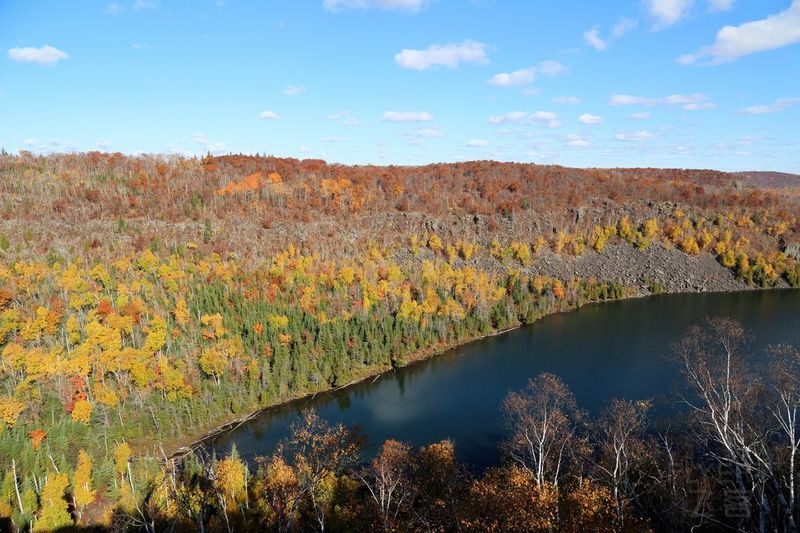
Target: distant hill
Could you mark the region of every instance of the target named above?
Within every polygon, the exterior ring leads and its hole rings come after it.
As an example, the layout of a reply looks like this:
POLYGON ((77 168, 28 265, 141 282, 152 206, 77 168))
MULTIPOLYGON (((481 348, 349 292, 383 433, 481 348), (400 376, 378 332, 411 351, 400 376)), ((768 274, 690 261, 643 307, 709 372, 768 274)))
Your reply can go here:
POLYGON ((733 173, 742 181, 748 185, 761 188, 800 188, 800 175, 788 173, 768 171, 746 171, 733 173))

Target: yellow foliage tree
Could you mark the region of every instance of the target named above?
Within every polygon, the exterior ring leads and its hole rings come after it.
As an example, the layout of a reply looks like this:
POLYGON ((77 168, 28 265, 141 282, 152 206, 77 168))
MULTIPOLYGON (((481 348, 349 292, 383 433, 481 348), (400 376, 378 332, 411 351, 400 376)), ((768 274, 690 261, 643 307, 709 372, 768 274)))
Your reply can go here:
POLYGON ((88 425, 90 421, 91 417, 92 409, 92 405, 87 399, 81 399, 75 402, 71 415, 72 420, 77 422, 81 422, 88 425))
POLYGON ((604 249, 608 240, 608 236, 606 233, 605 229, 600 226, 596 225, 592 228, 591 240, 592 246, 594 250, 601 253, 604 249))
POLYGON ((211 315, 205 315, 201 316, 201 323, 204 327, 203 334, 205 338, 215 339, 221 337, 227 332, 223 325, 223 319, 222 314, 216 313, 211 315))
POLYGON ((0 421, 10 428, 13 428, 22 412, 25 408, 25 404, 13 397, 9 396, 2 396, 0 399, 0 421))
POLYGON ((458 241, 457 245, 460 254, 463 259, 469 261, 478 248, 476 244, 460 241, 458 241))
POLYGON ((171 365, 166 357, 162 355, 157 358, 157 365, 161 379, 156 384, 156 388, 162 391, 167 400, 171 402, 190 397, 192 392, 191 387, 186 383, 185 378, 181 371, 171 365))
POLYGON ((216 475, 214 481, 214 488, 222 499, 228 509, 234 508, 244 501, 247 496, 246 482, 247 478, 247 468, 234 449, 230 455, 219 462, 216 468, 216 475))
POLYGON ((271 314, 267 316, 267 322, 273 329, 280 330, 286 329, 288 327, 289 321, 288 317, 284 315, 271 314))
POLYGON ((448 260, 448 263, 452 265, 457 257, 458 256, 458 252, 455 246, 451 244, 446 246, 446 252, 448 260))
POLYGON ((149 354, 154 354, 163 348, 165 344, 167 335, 167 322, 161 317, 155 317, 150 322, 147 329, 147 334, 142 349, 149 354))
POLYGON ((67 338, 70 344, 74 345, 81 341, 81 333, 80 324, 78 319, 76 315, 70 315, 67 320, 66 324, 66 328, 67 338))
POLYGON ((649 218, 644 223, 642 232, 646 238, 651 239, 660 231, 658 220, 654 218, 649 218))
POLYGON ((429 237, 428 242, 428 246, 432 251, 437 252, 441 251, 443 246, 442 242, 439 236, 434 233, 429 237))
POLYGON ((119 401, 119 399, 115 391, 105 383, 99 382, 94 385, 94 393, 93 395, 96 400, 102 404, 109 407, 113 407, 117 405, 119 401))
POLYGON ((73 526, 72 519, 68 511, 68 506, 67 502, 64 498, 65 491, 69 484, 68 476, 63 473, 52 473, 48 475, 40 496, 41 510, 31 530, 36 531, 49 532, 73 526))
POLYGON ((624 215, 618 222, 617 227, 617 231, 619 236, 628 242, 632 242, 634 238, 633 228, 628 217, 624 215))
POLYGON ((692 255, 697 255, 700 251, 698 243, 696 239, 692 236, 687 236, 681 243, 681 249, 686 253, 692 255))
POLYGON ((561 253, 566 245, 567 239, 567 235, 562 231, 558 231, 555 238, 553 245, 553 250, 557 253, 561 253))
POLYGON ((419 252, 419 238, 416 234, 412 234, 409 238, 409 248, 413 256, 416 257, 419 252))
POLYGON ((515 258, 524 266, 530 265, 531 259, 531 252, 529 247, 527 243, 512 242, 511 245, 515 258))
POLYGON ((73 477, 73 496, 76 507, 81 512, 96 499, 96 490, 92 488, 92 460, 90 455, 82 448, 79 452, 78 460, 73 477))
POLYGON ((114 461, 117 474, 122 475, 126 472, 131 456, 131 447, 125 442, 121 442, 116 448, 114 452, 114 461))
POLYGON ((177 323, 182 327, 188 326, 190 319, 190 315, 188 307, 185 298, 181 296, 176 301, 175 310, 174 308, 173 314, 177 323))
POLYGON ((212 376, 219 386, 222 376, 228 368, 231 360, 242 356, 244 352, 240 339, 236 338, 230 338, 217 342, 214 346, 203 349, 198 361, 202 370, 208 375, 212 376))

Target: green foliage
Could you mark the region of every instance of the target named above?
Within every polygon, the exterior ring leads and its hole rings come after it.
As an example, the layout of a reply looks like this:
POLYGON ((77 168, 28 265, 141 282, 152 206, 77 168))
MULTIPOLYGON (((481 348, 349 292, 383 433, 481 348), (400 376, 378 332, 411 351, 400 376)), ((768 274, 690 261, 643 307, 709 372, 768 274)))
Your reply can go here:
POLYGON ((785 274, 787 283, 793 288, 800 288, 800 265, 795 264, 793 268, 787 270, 785 274))
POLYGON ((211 223, 209 219, 206 219, 204 223, 203 236, 203 242, 208 243, 212 240, 214 236, 214 232, 211 223))
POLYGON ((649 292, 653 295, 663 294, 666 290, 664 286, 659 282, 648 279, 646 283, 649 292))

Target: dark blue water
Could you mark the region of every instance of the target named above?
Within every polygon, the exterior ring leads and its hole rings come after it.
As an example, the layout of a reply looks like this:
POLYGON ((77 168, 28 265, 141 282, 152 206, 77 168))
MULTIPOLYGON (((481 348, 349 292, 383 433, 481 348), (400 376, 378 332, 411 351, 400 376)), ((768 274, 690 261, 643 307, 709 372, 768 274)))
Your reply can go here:
POLYGON ((544 371, 559 375, 572 390, 580 406, 591 414, 599 411, 613 398, 652 399, 663 409, 675 404, 675 388, 680 379, 677 367, 670 359, 671 346, 683 337, 690 325, 708 316, 724 316, 739 320, 754 337, 747 347, 756 359, 762 357, 768 345, 782 343, 800 344, 800 291, 794 290, 764 292, 670 295, 587 306, 576 311, 549 316, 530 326, 476 342, 394 372, 336 392, 326 393, 270 409, 237 429, 217 437, 213 444, 219 452, 228 451, 234 442, 245 459, 270 454, 302 409, 313 407, 319 415, 333 423, 360 427, 372 447, 392 437, 418 446, 448 438, 454 440, 459 457, 478 469, 498 463, 497 443, 506 436, 499 425, 501 403, 509 390, 523 388, 529 379, 544 371))

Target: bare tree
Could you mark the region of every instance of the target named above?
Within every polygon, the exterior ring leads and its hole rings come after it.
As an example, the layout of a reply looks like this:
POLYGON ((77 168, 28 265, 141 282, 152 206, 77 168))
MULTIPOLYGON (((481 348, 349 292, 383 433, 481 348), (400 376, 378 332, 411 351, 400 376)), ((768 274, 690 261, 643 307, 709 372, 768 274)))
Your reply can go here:
POLYGON ((293 425, 290 439, 280 446, 277 453, 292 459, 299 484, 299 497, 308 499, 319 532, 324 531, 331 483, 335 477, 354 465, 358 459, 360 444, 358 436, 340 424, 332 427, 324 420, 319 418, 314 411, 309 410, 303 413, 301 420, 293 425))
POLYGON ((508 457, 517 465, 531 474, 539 488, 545 483, 550 483, 557 487, 567 451, 575 435, 575 426, 580 417, 573 394, 557 376, 549 373, 543 373, 529 381, 525 391, 509 393, 504 402, 504 426, 512 432, 510 440, 503 444, 503 449, 508 457))
POLYGON ((675 433, 668 427, 654 435, 652 452, 656 455, 652 471, 647 474, 654 481, 649 489, 650 493, 645 493, 643 498, 651 498, 638 507, 654 510, 664 528, 674 530, 684 528, 691 531, 701 529, 708 524, 715 523, 713 501, 716 485, 715 481, 707 471, 696 468, 696 464, 688 459, 692 456, 696 443, 691 433, 683 425, 675 433))
POLYGON ((776 481, 779 486, 777 490, 788 494, 780 499, 785 506, 787 530, 796 530, 796 522, 798 514, 797 487, 798 482, 797 459, 800 452, 800 421, 797 414, 800 409, 800 350, 787 346, 780 346, 773 349, 773 358, 770 366, 771 396, 769 403, 769 410, 776 421, 780 437, 775 444, 776 459, 779 463, 779 470, 776 481))
POLYGON ((175 508, 178 514, 190 522, 199 532, 204 533, 209 520, 216 512, 217 499, 214 492, 213 481, 215 476, 213 459, 204 448, 199 448, 182 460, 180 465, 170 474, 170 482, 167 486, 170 498, 176 503, 175 508))
POLYGON ((615 503, 617 516, 624 524, 626 507, 640 494, 635 471, 647 458, 647 446, 642 437, 647 424, 647 416, 652 404, 648 401, 631 401, 614 399, 596 425, 598 451, 599 451, 596 468, 605 482, 610 486, 615 503))
POLYGON ((768 447, 768 431, 757 409, 763 385, 760 379, 747 364, 740 351, 746 339, 744 329, 731 319, 706 319, 703 325, 694 325, 675 349, 683 373, 694 396, 683 398, 695 417, 699 430, 698 437, 704 442, 707 453, 721 467, 719 481, 724 486, 726 514, 744 520, 757 514, 758 522, 752 526, 763 532, 772 513, 768 489, 772 474, 772 463, 768 447))
POLYGON ((378 508, 382 527, 385 532, 391 531, 399 514, 412 500, 414 492, 413 475, 415 466, 410 447, 406 444, 393 440, 386 440, 383 445, 381 453, 370 463, 369 467, 357 475, 368 491, 372 500, 378 508))

